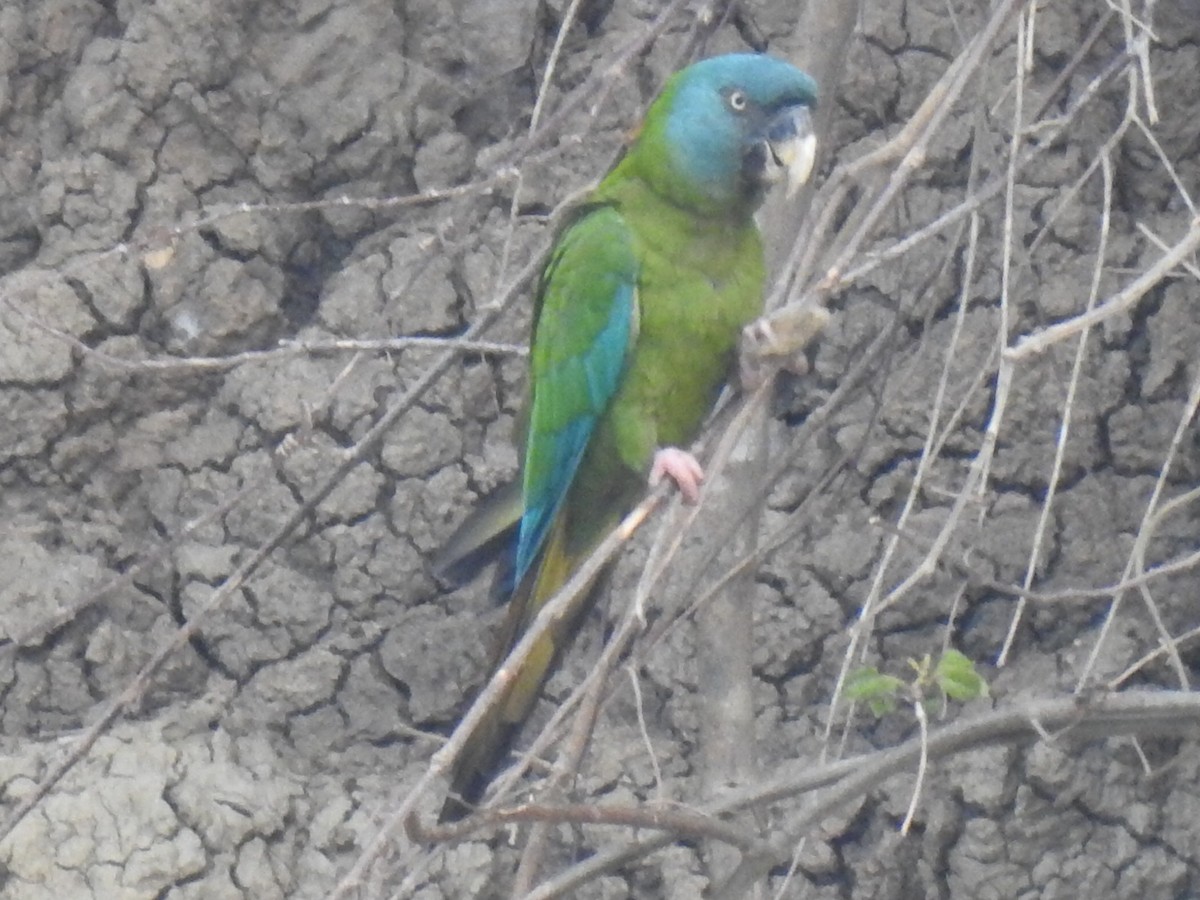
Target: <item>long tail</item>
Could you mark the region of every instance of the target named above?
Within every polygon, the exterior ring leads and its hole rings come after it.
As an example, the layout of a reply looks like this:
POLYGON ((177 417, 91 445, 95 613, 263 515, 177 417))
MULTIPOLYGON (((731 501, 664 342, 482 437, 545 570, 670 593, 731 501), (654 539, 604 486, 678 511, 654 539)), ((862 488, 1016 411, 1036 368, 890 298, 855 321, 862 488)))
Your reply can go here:
MULTIPOLYGON (((530 713, 563 648, 577 630, 576 625, 590 603, 578 603, 575 614, 564 619, 537 642, 504 695, 492 706, 471 735, 451 774, 451 794, 442 809, 440 821, 455 821, 466 815, 482 796, 522 725, 530 713)), ((498 668, 544 605, 570 577, 575 565, 565 552, 564 527, 561 518, 552 528, 540 562, 523 582, 516 587, 504 625, 499 634, 492 673, 498 668)))

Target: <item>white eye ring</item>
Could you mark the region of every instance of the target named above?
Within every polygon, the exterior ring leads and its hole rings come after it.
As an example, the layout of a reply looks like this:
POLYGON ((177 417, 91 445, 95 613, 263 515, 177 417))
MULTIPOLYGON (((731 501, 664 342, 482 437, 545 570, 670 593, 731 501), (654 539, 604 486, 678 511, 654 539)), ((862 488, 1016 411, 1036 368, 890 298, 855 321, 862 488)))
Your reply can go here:
POLYGON ((728 97, 728 103, 731 109, 737 112, 745 111, 747 104, 747 98, 744 92, 737 90, 733 90, 728 97))

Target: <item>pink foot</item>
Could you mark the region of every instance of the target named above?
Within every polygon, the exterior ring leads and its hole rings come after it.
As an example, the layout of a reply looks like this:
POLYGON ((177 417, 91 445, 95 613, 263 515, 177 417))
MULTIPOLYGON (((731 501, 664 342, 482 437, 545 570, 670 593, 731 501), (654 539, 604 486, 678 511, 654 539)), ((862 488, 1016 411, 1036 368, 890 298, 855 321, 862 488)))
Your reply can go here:
POLYGON ((664 475, 670 477, 681 493, 685 502, 694 505, 700 497, 700 486, 705 477, 703 469, 697 459, 689 452, 673 447, 666 447, 656 451, 649 477, 650 485, 656 485, 661 481, 664 475))

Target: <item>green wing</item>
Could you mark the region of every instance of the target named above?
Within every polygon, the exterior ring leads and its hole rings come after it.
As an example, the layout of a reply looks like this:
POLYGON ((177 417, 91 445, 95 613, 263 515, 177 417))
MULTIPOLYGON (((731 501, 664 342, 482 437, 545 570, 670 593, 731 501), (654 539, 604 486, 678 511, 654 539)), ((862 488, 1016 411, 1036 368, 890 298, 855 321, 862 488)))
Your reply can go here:
POLYGON ((551 525, 562 506, 596 426, 620 384, 637 328, 637 263, 628 226, 616 209, 606 205, 590 208, 563 233, 543 277, 531 359, 531 401, 522 489, 524 506, 517 543, 514 583, 519 585, 544 547, 551 525))

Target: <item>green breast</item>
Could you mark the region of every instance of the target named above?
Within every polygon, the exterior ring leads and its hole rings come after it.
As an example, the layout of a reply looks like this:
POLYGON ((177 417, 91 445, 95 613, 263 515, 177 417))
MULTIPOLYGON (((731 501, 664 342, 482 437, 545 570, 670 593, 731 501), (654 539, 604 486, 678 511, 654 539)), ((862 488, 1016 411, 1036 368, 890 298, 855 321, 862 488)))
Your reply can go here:
POLYGON ((642 268, 639 288, 640 330, 629 374, 616 403, 632 403, 656 422, 657 446, 691 444, 732 370, 741 328, 762 312, 763 254, 756 227, 750 222, 738 225, 698 223, 691 229, 678 228, 649 231, 639 249, 642 268))

